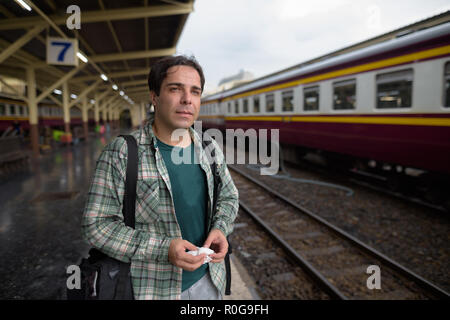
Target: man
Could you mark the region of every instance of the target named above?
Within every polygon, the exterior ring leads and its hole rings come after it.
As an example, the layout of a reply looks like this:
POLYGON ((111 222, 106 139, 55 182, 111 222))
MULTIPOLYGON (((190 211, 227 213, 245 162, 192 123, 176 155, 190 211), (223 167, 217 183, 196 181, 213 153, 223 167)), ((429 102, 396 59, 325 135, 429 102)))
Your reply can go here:
POLYGON ((201 95, 205 82, 201 66, 192 58, 178 56, 161 59, 153 65, 148 80, 151 100, 155 110, 154 119, 150 118, 147 124, 132 134, 138 142, 138 172, 136 210, 136 221, 134 230, 124 225, 122 211, 127 158, 127 144, 123 138, 116 138, 104 149, 98 160, 82 221, 82 234, 90 244, 113 258, 126 262, 131 262, 131 275, 135 299, 222 299, 225 285, 225 269, 223 263, 228 247, 226 236, 231 233, 238 208, 238 193, 226 166, 223 154, 215 141, 211 141, 215 149, 215 159, 222 182, 215 212, 211 210, 213 198, 213 174, 199 135, 190 127, 199 115, 201 95), (205 254, 194 256, 185 252, 196 250, 199 246, 214 250, 209 263, 204 264, 205 254), (181 154, 188 157, 191 161, 179 164, 172 155, 181 154))

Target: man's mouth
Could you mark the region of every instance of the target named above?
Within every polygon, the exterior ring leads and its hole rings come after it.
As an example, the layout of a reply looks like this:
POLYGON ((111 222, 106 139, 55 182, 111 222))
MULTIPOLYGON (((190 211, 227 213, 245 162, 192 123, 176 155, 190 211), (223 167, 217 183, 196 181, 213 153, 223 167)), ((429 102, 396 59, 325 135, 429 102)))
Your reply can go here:
POLYGON ((180 114, 189 115, 193 115, 193 113, 188 111, 176 111, 176 113, 180 114))

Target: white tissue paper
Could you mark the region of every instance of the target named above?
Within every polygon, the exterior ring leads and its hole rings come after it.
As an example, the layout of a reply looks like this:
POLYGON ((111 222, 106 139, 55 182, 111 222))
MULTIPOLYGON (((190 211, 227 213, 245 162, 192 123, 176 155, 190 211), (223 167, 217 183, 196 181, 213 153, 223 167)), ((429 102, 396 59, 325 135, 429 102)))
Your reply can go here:
POLYGON ((203 264, 208 263, 213 259, 209 257, 210 254, 214 254, 215 252, 211 249, 203 247, 199 248, 198 246, 196 251, 188 251, 187 253, 192 255, 195 256, 202 254, 206 254, 205 260, 204 260, 203 264))

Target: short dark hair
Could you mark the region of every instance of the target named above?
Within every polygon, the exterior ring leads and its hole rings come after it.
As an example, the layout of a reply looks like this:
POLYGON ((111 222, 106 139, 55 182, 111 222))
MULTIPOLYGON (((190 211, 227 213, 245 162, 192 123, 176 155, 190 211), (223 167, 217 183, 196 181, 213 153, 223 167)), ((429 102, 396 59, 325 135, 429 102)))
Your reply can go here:
POLYGON ((159 97, 162 82, 166 78, 168 69, 174 66, 189 66, 194 68, 198 73, 200 77, 201 83, 201 90, 203 91, 205 80, 202 68, 197 61, 193 56, 189 57, 181 55, 177 56, 173 56, 165 57, 155 62, 151 67, 148 77, 148 82, 149 90, 155 92, 159 97))

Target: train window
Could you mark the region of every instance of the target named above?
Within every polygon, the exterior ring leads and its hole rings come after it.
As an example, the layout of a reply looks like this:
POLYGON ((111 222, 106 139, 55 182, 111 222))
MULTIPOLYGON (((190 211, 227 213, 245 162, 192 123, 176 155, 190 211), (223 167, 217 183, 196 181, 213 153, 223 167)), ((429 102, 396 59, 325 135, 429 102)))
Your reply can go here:
POLYGON ((446 107, 450 107, 450 62, 447 62, 445 66, 445 77, 444 82, 445 80, 445 101, 444 106, 446 107))
POLYGON ((231 102, 229 102, 228 105, 228 113, 231 114, 231 109, 232 105, 231 107, 231 102))
POLYGON ((287 111, 285 112, 293 111, 293 90, 288 90, 290 91, 286 91, 282 92, 282 111, 287 111))
POLYGON ((356 80, 354 79, 347 80, 333 83, 334 94, 333 99, 333 110, 342 110, 355 109, 356 99, 356 80))
POLYGON ((266 112, 274 112, 275 108, 274 98, 274 94, 267 94, 266 97, 266 112))
POLYGON ((24 113, 23 106, 19 106, 18 109, 19 107, 19 115, 23 115, 24 113))
POLYGON ((408 70, 405 70, 377 75, 376 79, 377 87, 377 101, 376 108, 384 109, 385 108, 407 108, 412 106, 412 91, 413 73, 412 68, 408 70))
POLYGON ((244 99, 243 102, 243 113, 248 113, 248 99, 244 99))
POLYGON ((15 105, 9 105, 9 115, 15 115, 15 105))
POLYGON ((238 100, 236 100, 235 103, 235 113, 238 114, 239 113, 239 109, 238 100))
POLYGON ((0 115, 5 115, 6 113, 6 108, 5 104, 1 103, 0 104, 0 115))
POLYGON ((303 89, 304 97, 304 108, 303 106, 304 111, 315 111, 319 110, 319 86, 315 86, 311 87, 308 87, 303 89))
POLYGON ((260 100, 259 96, 257 96, 253 98, 253 112, 255 113, 259 113, 260 111, 260 100))

